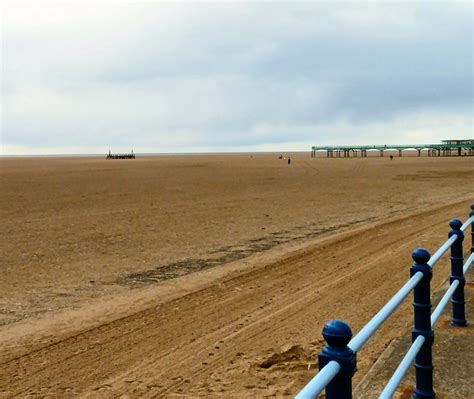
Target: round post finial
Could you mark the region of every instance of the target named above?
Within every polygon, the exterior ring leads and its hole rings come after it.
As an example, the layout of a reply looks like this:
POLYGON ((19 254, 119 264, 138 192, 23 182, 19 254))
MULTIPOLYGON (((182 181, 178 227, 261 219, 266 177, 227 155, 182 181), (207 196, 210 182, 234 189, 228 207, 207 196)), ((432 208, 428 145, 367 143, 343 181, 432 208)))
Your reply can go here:
POLYGON ((352 398, 352 379, 357 367, 357 357, 355 352, 347 346, 352 338, 352 330, 348 324, 341 320, 331 320, 323 328, 322 334, 327 343, 321 352, 318 357, 320 370, 324 368, 330 361, 335 361, 340 365, 340 370, 338 373, 326 387, 326 396, 328 399, 341 398, 352 398))
POLYGON ((459 230, 461 228, 462 224, 462 222, 458 219, 452 219, 449 224, 450 227, 454 230, 459 230))
POLYGON ((421 264, 425 264, 428 262, 431 257, 430 253, 424 248, 418 248, 414 250, 412 254, 412 258, 416 263, 421 264))
POLYGON ((322 334, 328 345, 332 347, 336 347, 345 348, 350 341, 352 337, 352 330, 348 324, 341 320, 332 320, 325 324, 323 329, 322 334))

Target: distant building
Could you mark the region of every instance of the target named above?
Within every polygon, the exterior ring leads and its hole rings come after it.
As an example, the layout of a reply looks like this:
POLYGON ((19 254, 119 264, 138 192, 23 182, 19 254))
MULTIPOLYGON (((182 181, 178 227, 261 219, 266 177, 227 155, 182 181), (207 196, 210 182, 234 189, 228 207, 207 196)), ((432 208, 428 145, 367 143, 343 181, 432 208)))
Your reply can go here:
POLYGON ((393 144, 387 145, 362 145, 357 146, 349 145, 327 146, 312 146, 311 157, 315 158, 317 152, 321 151, 326 153, 327 158, 335 157, 340 158, 356 157, 360 154, 361 157, 368 157, 368 151, 379 151, 382 158, 385 151, 398 151, 400 158, 404 150, 416 150, 420 157, 423 150, 429 156, 468 156, 474 156, 474 138, 469 139, 452 139, 442 140, 442 144, 421 144, 397 145, 393 144))
POLYGON ((467 150, 467 154, 465 151, 463 155, 472 155, 472 145, 474 145, 474 139, 454 139, 450 140, 442 140, 442 144, 447 145, 454 145, 458 146, 457 151, 459 157, 463 154, 463 150, 467 150), (463 147, 467 145, 469 147, 463 147))
POLYGON ((474 144, 474 139, 458 139, 454 140, 442 140, 443 145, 444 144, 453 145, 474 144))

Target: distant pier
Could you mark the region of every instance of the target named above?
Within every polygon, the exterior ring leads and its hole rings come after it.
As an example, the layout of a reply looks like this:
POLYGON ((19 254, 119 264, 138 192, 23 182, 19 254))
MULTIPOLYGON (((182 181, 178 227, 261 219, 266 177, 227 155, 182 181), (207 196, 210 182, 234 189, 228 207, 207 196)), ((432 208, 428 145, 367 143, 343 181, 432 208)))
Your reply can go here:
POLYGON ((428 156, 441 156, 445 157, 450 156, 474 156, 474 140, 469 139, 467 140, 443 140, 441 144, 428 144, 406 145, 377 145, 355 146, 312 146, 311 158, 315 158, 318 151, 326 151, 327 157, 331 158, 367 157, 367 151, 379 151, 381 158, 386 151, 398 151, 398 156, 401 157, 404 150, 416 150, 420 157, 422 151, 426 150, 428 156))
POLYGON ((131 153, 125 154, 113 154, 109 149, 109 152, 106 157, 107 161, 109 159, 135 159, 135 155, 132 149, 131 153))

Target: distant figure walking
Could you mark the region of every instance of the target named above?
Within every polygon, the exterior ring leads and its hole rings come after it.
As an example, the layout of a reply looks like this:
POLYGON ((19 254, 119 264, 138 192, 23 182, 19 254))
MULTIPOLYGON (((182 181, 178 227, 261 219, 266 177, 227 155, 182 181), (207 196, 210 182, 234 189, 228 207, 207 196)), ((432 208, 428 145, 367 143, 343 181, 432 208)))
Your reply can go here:
POLYGON ((393 155, 390 155, 390 160, 393 160, 393 155))
POLYGON ((292 164, 291 163, 291 159, 292 158, 288 157, 288 165, 292 164))

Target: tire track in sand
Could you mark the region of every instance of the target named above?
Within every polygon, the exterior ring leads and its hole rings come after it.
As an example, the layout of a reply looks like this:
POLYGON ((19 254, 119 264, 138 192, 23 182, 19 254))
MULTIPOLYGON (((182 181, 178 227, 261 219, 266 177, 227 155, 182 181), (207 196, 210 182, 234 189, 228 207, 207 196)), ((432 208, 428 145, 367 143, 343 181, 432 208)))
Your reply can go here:
MULTIPOLYGON (((414 247, 433 242, 433 249, 445 239, 447 220, 454 215, 464 213, 467 205, 463 202, 396 220, 341 238, 335 238, 279 261, 234 277, 212 287, 183 297, 159 307, 143 311, 88 331, 12 360, 1 365, 0 389, 7 395, 47 394, 54 395, 117 395, 123 393, 148 396, 176 393, 204 394, 224 392, 230 394, 243 393, 291 393, 314 374, 301 369, 292 372, 284 367, 279 374, 275 367, 265 370, 256 366, 269 355, 282 349, 288 343, 300 343, 306 352, 314 347, 314 340, 319 339, 321 326, 329 318, 344 316, 357 331, 402 284, 408 276, 409 256, 414 247), (347 291, 358 305, 348 311, 340 303, 347 303, 347 291), (374 257, 379 251, 393 252, 383 267, 379 267, 387 252, 374 257), (367 289, 369 282, 376 285, 371 293, 367 289)), ((396 336, 396 330, 382 332, 369 349, 372 358, 384 348, 384 338, 396 336)), ((395 318, 396 326, 403 326, 409 313, 395 318)), ((362 358, 359 374, 365 367, 362 358)))

